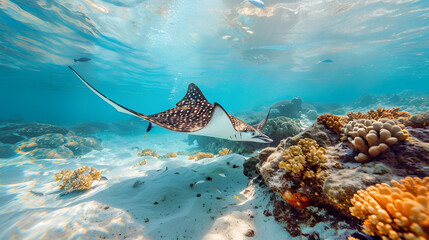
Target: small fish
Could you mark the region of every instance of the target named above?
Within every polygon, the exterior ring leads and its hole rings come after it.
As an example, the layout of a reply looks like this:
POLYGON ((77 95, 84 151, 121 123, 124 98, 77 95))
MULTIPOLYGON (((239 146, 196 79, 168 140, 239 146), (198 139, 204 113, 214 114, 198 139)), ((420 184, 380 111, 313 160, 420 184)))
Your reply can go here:
POLYGON ((74 58, 74 62, 87 62, 91 60, 90 58, 82 57, 83 58, 75 59, 74 58))
POLYGON ((316 64, 325 63, 331 63, 334 61, 330 59, 326 59, 326 60, 316 62, 318 63, 316 64))
POLYGON ((213 186, 214 190, 215 189, 220 193, 222 193, 218 187, 213 186))
POLYGON ((31 190, 29 192, 37 196, 43 196, 44 194, 45 193, 38 192, 31 190))
POLYGON ((139 148, 137 147, 133 147, 132 150, 135 151, 139 151, 139 148))
POLYGON ((227 176, 223 173, 217 173, 218 175, 222 177, 226 177, 227 176))
POLYGON ((255 6, 261 9, 265 9, 265 6, 263 1, 259 0, 247 0, 255 6))
POLYGON ((108 177, 103 176, 101 176, 100 180, 105 181, 109 180, 106 178, 108 177))
POLYGON ((108 145, 106 145, 105 148, 108 148, 108 145))
POLYGON ((235 198, 239 200, 243 200, 243 198, 239 196, 235 195, 234 196, 235 198))
POLYGON ((144 137, 144 140, 148 135, 147 133, 144 137))
POLYGON ((206 181, 201 180, 199 181, 198 181, 191 185, 191 187, 193 187, 197 185, 205 182, 206 181))
POLYGON ((149 124, 147 128, 146 132, 149 132, 153 127, 153 126, 152 122, 149 122, 149 124))

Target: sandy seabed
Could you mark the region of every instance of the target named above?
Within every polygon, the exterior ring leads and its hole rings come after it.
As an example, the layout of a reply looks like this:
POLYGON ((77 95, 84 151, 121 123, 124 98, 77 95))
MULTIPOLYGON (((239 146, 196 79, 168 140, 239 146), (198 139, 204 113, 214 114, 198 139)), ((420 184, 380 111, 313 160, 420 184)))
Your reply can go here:
MULTIPOLYGON (((107 133, 97 135, 103 140, 104 149, 100 151, 93 151, 79 158, 65 159, 30 159, 23 155, 1 160, 0 165, 0 239, 217 239, 293 239, 272 217, 267 217, 263 214, 264 210, 270 208, 269 199, 271 194, 267 188, 262 188, 255 184, 249 184, 250 180, 242 174, 245 157, 236 154, 194 161, 185 156, 170 158, 137 157, 137 149, 150 148, 156 150, 160 155, 170 152, 184 151, 189 153, 197 147, 187 145, 185 134, 150 135, 146 139, 142 136, 119 136, 107 133), (61 170, 78 168, 85 165, 101 170, 108 180, 95 182, 90 190, 68 193, 58 189, 59 182, 55 182, 54 174, 61 170), (145 165, 138 165, 143 159, 147 159, 145 165)), ((321 230, 320 238, 335 239, 339 232, 321 230)), ((324 229, 324 224, 320 223, 315 228, 324 229)), ((308 228, 308 233, 316 230, 308 228)))

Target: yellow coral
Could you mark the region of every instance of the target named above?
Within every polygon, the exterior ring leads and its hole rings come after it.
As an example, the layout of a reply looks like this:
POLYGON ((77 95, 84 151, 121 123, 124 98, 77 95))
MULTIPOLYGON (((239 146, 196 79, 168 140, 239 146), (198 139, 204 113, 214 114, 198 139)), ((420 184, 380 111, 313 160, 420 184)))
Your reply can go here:
POLYGON ((212 153, 208 153, 200 152, 196 155, 191 156, 187 159, 191 160, 195 160, 196 161, 200 160, 204 158, 211 158, 215 157, 212 153))
POLYGON ((279 167, 285 170, 296 174, 302 172, 304 178, 319 178, 323 176, 321 170, 320 165, 327 161, 325 154, 327 150, 319 146, 315 140, 306 138, 299 140, 298 145, 292 146, 285 150, 283 154, 284 161, 279 162, 279 167))
POLYGON ((61 171, 55 174, 55 181, 63 180, 59 187, 69 192, 77 190, 85 190, 90 188, 92 184, 93 180, 100 181, 102 174, 102 172, 94 168, 89 168, 87 165, 82 167, 74 170, 73 172, 69 169, 61 171))
POLYGON ((384 183, 368 187, 365 191, 361 190, 350 200, 353 206, 349 208, 352 215, 360 219, 365 219, 364 224, 363 231, 368 234, 380 236, 384 240, 390 239, 395 240, 403 239, 422 240, 429 238, 429 176, 422 179, 416 177, 414 178, 408 177, 401 180, 402 183, 392 180, 392 186, 384 183))
POLYGON ((347 117, 343 116, 338 116, 331 114, 322 114, 324 115, 320 115, 317 119, 317 122, 324 125, 325 126, 329 129, 338 134, 340 134, 341 130, 343 127, 347 122, 347 117))
POLYGON ((223 149, 219 151, 219 154, 222 156, 224 156, 232 153, 232 151, 227 148, 221 148, 223 149))
POLYGON ((177 154, 173 152, 170 152, 166 154, 166 157, 169 158, 174 158, 178 156, 177 154))

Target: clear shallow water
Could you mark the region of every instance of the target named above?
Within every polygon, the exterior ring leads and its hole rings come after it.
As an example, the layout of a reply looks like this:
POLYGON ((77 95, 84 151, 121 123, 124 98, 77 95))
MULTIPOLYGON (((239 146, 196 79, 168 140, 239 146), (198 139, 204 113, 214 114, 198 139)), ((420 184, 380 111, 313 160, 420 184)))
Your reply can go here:
POLYGON ((85 121, 121 121, 129 118, 115 112, 84 87, 66 66, 71 65, 102 92, 124 105, 144 113, 155 113, 169 108, 182 98, 190 82, 197 83, 211 102, 220 102, 231 113, 246 109, 252 110, 268 106, 276 101, 301 96, 304 101, 335 102, 353 101, 364 93, 396 93, 404 90, 427 91, 429 84, 429 3, 425 1, 390 0, 386 1, 266 1, 267 10, 259 10, 249 3, 238 1, 122 1, 118 3, 114 1, 5 1, 0 2, 0 80, 2 85, 0 92, 2 119, 23 118, 27 120, 69 124, 85 121), (92 61, 74 63, 73 58, 90 57, 92 61), (318 63, 328 59, 333 61, 318 63))
MULTIPOLYGON (((145 114, 152 114, 171 108, 182 98, 191 82, 198 85, 211 103, 218 102, 230 113, 255 122, 263 118, 270 104, 300 96, 304 103, 301 113, 293 112, 295 120, 284 120, 282 127, 273 132, 282 138, 294 135, 315 121, 309 112, 344 114, 348 111, 365 111, 369 108, 401 106, 412 114, 427 112, 429 91, 429 2, 424 0, 308 1, 265 1, 267 9, 261 10, 247 2, 237 0, 161 1, 136 0, 21 1, 1 0, 0 8, 0 239, 92 239, 99 238, 116 239, 126 237, 130 239, 243 239, 250 228, 255 235, 253 239, 291 239, 290 228, 299 223, 301 216, 281 225, 271 216, 280 201, 272 202, 276 193, 249 180, 243 173, 253 162, 244 166, 264 145, 246 145, 235 142, 192 138, 157 127, 146 136, 147 123, 116 111, 86 88, 66 66, 71 66, 96 88, 120 104, 145 114), (98 168, 105 178, 94 182, 90 189, 66 194, 55 180, 54 174, 65 169, 76 169, 85 165, 98 168), (200 151, 216 153, 225 145, 236 153, 192 162, 188 157, 200 151), (161 157, 148 156, 140 157, 137 153, 147 148, 157 151, 161 157), (166 157, 167 152, 185 153, 176 157, 166 157), (89 62, 76 62, 72 59, 90 57, 89 62), (42 125, 27 122, 50 123, 69 127, 42 125)), ((302 234, 315 234, 324 239, 344 239, 358 229, 347 225, 335 211, 330 221, 319 221, 312 225, 305 221, 300 230, 302 234)), ((307 208, 326 216, 325 209, 307 208)), ((360 167, 360 163, 352 162, 352 170, 360 167)))

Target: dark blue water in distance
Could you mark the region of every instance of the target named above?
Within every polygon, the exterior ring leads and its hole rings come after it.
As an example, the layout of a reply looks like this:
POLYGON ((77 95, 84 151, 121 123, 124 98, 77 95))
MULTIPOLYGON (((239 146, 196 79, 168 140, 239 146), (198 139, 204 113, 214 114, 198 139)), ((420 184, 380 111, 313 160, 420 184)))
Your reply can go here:
POLYGON ((267 9, 261 14, 239 0, 204 0, 196 1, 174 0, 152 1, 135 0, 121 1, 59 1, 55 0, 43 1, 5 0, 0 3, 0 111, 2 120, 13 119, 60 124, 75 124, 80 122, 97 121, 110 122, 128 120, 130 116, 118 113, 86 88, 66 66, 71 66, 101 92, 125 106, 146 114, 152 114, 170 108, 183 97, 189 83, 196 83, 211 102, 219 102, 231 114, 262 109, 277 101, 300 96, 304 102, 351 102, 366 94, 378 94, 397 93, 408 90, 419 93, 429 91, 429 1, 339 1, 267 1, 267 9), (89 62, 74 62, 73 58, 90 57, 89 62))

